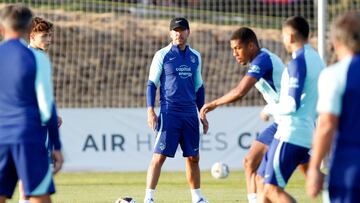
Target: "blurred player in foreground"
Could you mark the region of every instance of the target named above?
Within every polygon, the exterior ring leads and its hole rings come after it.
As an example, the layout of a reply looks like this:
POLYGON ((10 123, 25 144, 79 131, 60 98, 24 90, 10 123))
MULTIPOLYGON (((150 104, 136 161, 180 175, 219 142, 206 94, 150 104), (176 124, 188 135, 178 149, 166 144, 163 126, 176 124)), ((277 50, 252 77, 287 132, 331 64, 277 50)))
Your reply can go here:
MULTIPOLYGON (((260 47, 256 34, 250 28, 242 27, 237 30, 233 33, 230 41, 230 45, 233 52, 233 55, 238 63, 242 65, 250 64, 247 73, 241 80, 238 85, 223 96, 211 102, 204 105, 200 112, 200 116, 204 117, 206 113, 210 112, 219 106, 234 102, 240 99, 244 96, 255 86, 262 94, 267 103, 274 103, 278 102, 280 87, 281 75, 285 66, 279 57, 268 50, 260 47)), ((249 151, 244 160, 244 165, 247 187, 247 197, 249 203, 255 203, 257 197, 256 176, 256 172, 265 153, 266 153, 268 146, 271 142, 277 129, 277 121, 276 121, 263 131, 253 143, 249 151)))
POLYGON ((359 107, 360 101, 360 13, 349 12, 339 17, 332 24, 330 33, 333 46, 339 62, 325 69, 321 74, 319 81, 319 98, 317 106, 317 110, 319 114, 318 124, 314 138, 313 150, 308 173, 306 189, 308 194, 314 198, 318 195, 322 188, 324 177, 320 171, 321 161, 332 147, 332 156, 328 179, 328 187, 331 203, 351 203, 360 202, 360 188, 359 184, 360 176, 360 139, 359 134, 360 128, 359 107))
POLYGON ((293 202, 297 202, 284 189, 289 179, 297 166, 303 163, 307 163, 310 157, 310 150, 312 143, 312 137, 315 125, 316 113, 317 91, 316 87, 319 75, 324 66, 324 64, 318 53, 308 43, 309 32, 310 30, 308 22, 304 18, 297 16, 288 18, 284 23, 282 30, 284 45, 288 52, 292 53, 292 59, 288 64, 282 75, 281 84, 281 89, 279 103, 267 105, 262 113, 262 117, 266 120, 269 115, 278 115, 280 120, 277 131, 266 155, 266 168, 264 178, 264 189, 259 202, 280 202, 284 203, 293 202))
MULTIPOLYGON (((151 65, 149 79, 147 89, 147 98, 148 114, 147 121, 150 128, 157 132, 154 148, 154 153, 148 170, 147 177, 146 192, 144 200, 145 203, 150 203, 154 202, 154 192, 160 176, 161 168, 167 157, 174 157, 179 143, 186 161, 186 174, 188 183, 191 190, 192 200, 193 203, 205 203, 207 202, 201 193, 200 186, 199 151, 199 143, 200 137, 198 112, 204 103, 205 92, 201 75, 201 65, 202 65, 200 53, 190 47, 187 42, 190 33, 189 22, 184 18, 173 18, 170 23, 170 35, 172 42, 164 48, 156 52, 151 65), (158 118, 154 110, 156 90, 160 83, 160 114, 158 118)), ((209 127, 205 117, 202 120, 204 135, 209 127)))
MULTIPOLYGON (((42 18, 38 17, 34 17, 32 21, 32 27, 30 32, 29 39, 30 43, 28 47, 34 49, 34 51, 47 51, 49 46, 50 45, 52 41, 53 31, 53 25, 51 22, 47 21, 42 18)), ((30 201, 28 197, 26 197, 23 188, 21 181, 19 181, 19 203, 30 203, 30 201)), ((48 152, 50 157, 50 161, 52 161, 51 157, 53 148, 51 141, 48 138, 46 144, 48 148, 48 152)), ((62 123, 62 118, 59 116, 57 117, 58 121, 58 127, 60 127, 62 123)))
POLYGON ((25 40, 28 36, 31 27, 32 17, 32 12, 27 7, 20 5, 10 5, 3 8, 0 15, 1 21, 1 31, 4 40, 0 46, 0 152, 0 203, 4 203, 7 198, 11 198, 16 185, 17 181, 21 180, 25 192, 25 196, 29 197, 32 203, 47 203, 51 202, 50 195, 55 192, 52 175, 61 169, 63 161, 59 136, 58 129, 56 110, 54 103, 51 75, 51 69, 50 62, 46 54, 39 52, 35 52, 28 48, 25 40), (53 142, 54 148, 53 154, 54 162, 54 171, 50 166, 47 151, 44 143, 49 129, 49 139, 53 142))

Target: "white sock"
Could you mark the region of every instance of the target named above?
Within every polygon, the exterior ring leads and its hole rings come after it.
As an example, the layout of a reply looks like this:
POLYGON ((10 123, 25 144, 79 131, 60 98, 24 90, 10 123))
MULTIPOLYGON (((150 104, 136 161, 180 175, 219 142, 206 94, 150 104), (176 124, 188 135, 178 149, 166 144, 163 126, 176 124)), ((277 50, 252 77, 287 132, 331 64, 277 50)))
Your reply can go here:
POLYGON ((201 189, 199 188, 197 189, 191 189, 192 202, 195 203, 197 203, 202 197, 201 193, 201 189))
POLYGON ((153 199, 155 198, 153 198, 154 196, 155 189, 146 189, 145 194, 145 196, 144 200, 153 199))
POLYGON ((329 192, 327 188, 325 189, 323 189, 322 194, 322 202, 325 203, 330 203, 331 201, 330 202, 329 192))
POLYGON ((256 203, 257 198, 257 194, 255 193, 249 193, 247 194, 248 202, 251 203, 256 203))
POLYGON ((19 200, 19 203, 31 203, 30 200, 19 200))

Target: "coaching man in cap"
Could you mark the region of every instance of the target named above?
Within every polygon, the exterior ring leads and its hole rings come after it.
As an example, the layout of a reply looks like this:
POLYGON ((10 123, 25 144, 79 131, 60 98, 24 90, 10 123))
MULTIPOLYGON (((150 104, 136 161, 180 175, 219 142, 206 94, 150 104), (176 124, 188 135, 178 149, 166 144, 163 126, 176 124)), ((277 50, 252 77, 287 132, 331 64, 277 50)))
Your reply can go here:
MULTIPOLYGON (((179 144, 186 161, 186 176, 191 192, 193 203, 206 203, 205 198, 201 195, 200 186, 199 151, 199 143, 200 137, 198 112, 204 103, 205 92, 201 75, 201 57, 199 52, 191 48, 187 43, 190 32, 188 21, 184 18, 173 18, 170 23, 170 31, 171 43, 167 46, 157 51, 150 66, 150 71, 147 89, 147 121, 150 128, 156 132, 156 140, 154 146, 154 153, 148 170, 147 177, 146 194, 144 199, 144 203, 153 203, 155 189, 159 179, 162 166, 167 157, 174 157, 179 144), (158 117, 154 111, 156 91, 159 86, 160 90, 160 112, 158 117)), ((208 125, 205 117, 202 121, 204 134, 207 132, 208 125)))

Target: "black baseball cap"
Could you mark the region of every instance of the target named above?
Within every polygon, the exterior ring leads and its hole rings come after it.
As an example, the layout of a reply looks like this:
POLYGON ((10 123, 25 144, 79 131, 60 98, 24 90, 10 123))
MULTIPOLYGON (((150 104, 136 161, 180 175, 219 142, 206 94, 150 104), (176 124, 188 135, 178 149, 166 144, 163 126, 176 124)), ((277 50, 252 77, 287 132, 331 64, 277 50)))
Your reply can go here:
POLYGON ((177 18, 173 18, 170 23, 170 30, 173 30, 177 28, 181 28, 185 30, 188 29, 189 29, 189 24, 187 20, 185 18, 181 17, 175 17, 177 18))

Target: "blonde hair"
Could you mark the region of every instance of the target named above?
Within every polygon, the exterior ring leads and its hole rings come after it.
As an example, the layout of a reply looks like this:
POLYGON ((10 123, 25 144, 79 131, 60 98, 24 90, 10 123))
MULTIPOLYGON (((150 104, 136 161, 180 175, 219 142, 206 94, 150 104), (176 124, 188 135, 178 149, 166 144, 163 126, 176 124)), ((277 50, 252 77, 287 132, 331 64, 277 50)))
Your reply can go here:
POLYGON ((331 39, 339 42, 343 44, 348 48, 355 53, 359 53, 360 51, 360 14, 356 12, 349 12, 336 18, 331 27, 331 39))

